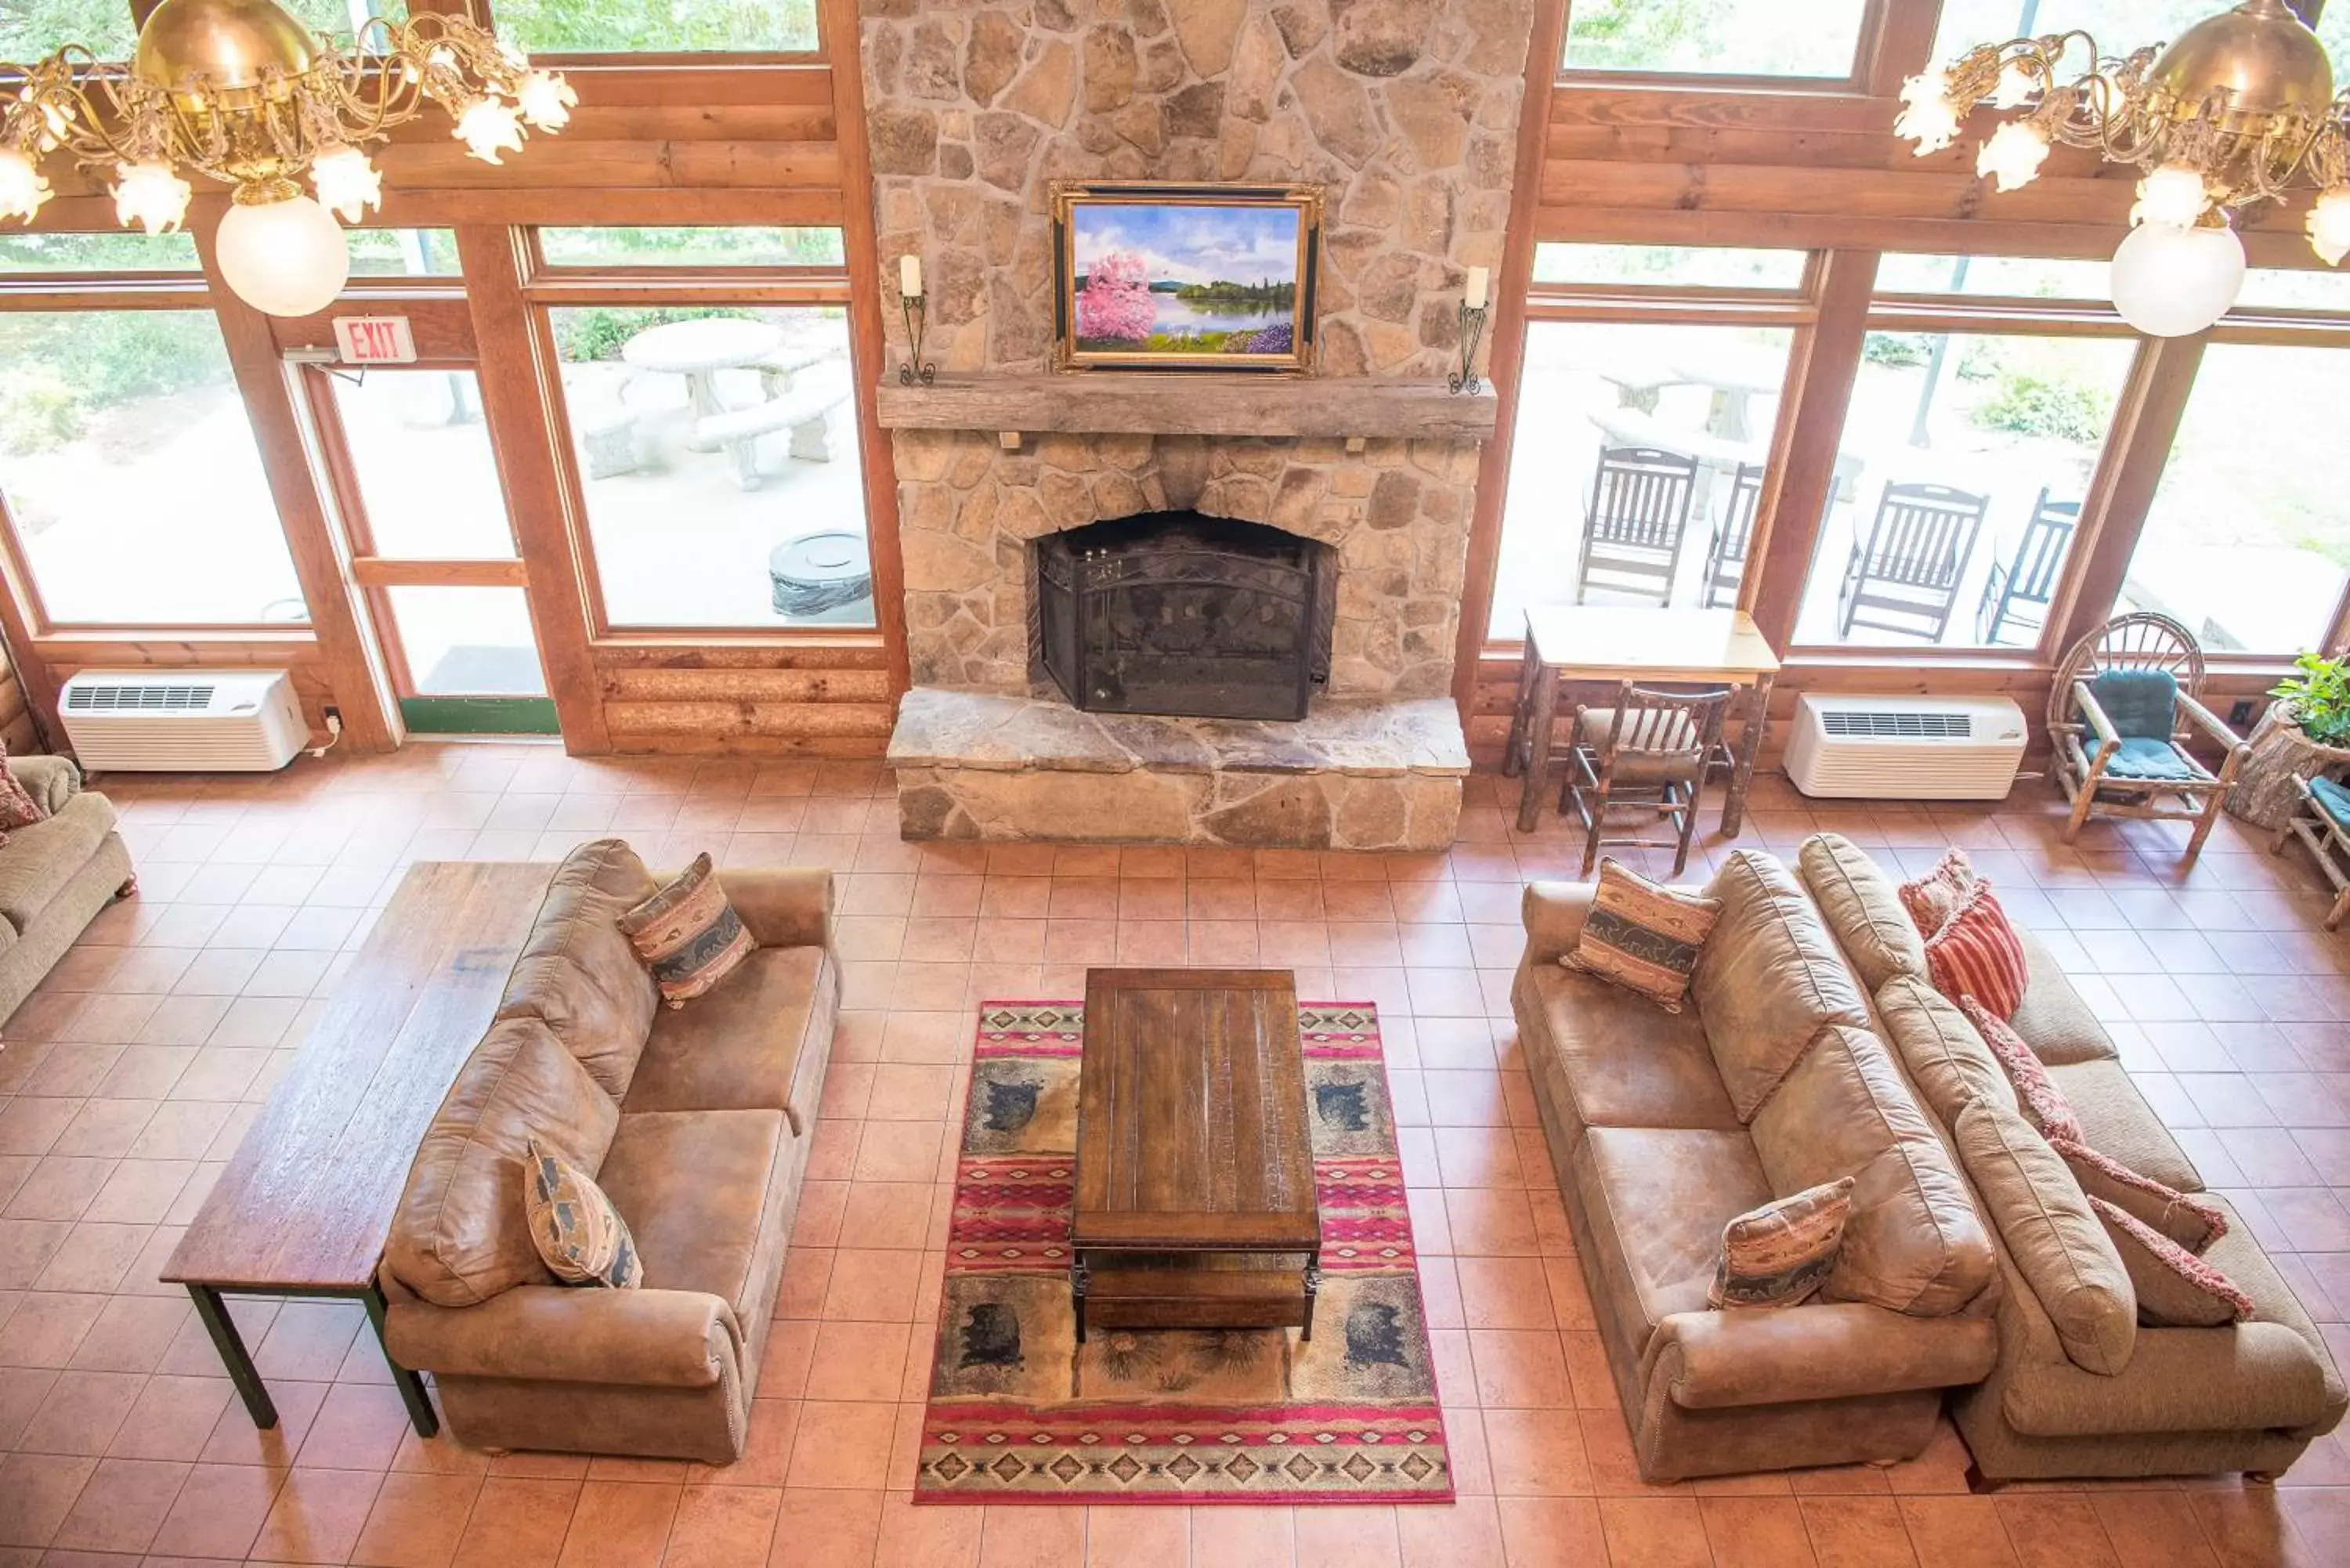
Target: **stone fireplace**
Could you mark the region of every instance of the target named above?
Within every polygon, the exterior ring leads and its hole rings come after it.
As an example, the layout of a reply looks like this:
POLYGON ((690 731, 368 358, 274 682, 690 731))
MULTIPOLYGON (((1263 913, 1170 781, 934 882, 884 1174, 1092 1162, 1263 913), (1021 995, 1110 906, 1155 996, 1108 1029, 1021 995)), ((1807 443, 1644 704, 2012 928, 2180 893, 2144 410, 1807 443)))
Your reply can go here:
POLYGON ((884 286, 894 290, 899 256, 920 254, 928 278, 933 387, 881 388, 898 470, 910 693, 891 745, 909 836, 1054 837, 1422 848, 1451 842, 1467 758, 1450 694, 1479 447, 1492 422, 1491 398, 1445 398, 1466 268, 1501 265, 1531 16, 1529 0, 1048 0, 945 13, 898 0, 866 0, 861 26, 884 286), (1039 563, 1058 558, 1049 540, 1114 519, 1188 510, 1326 545, 1331 566, 1327 655, 1302 720, 1124 716, 1072 706, 1031 632, 1039 563), (1315 374, 1305 378, 1047 374, 1054 314, 1050 186, 1062 180, 1308 183, 1325 193, 1315 374))

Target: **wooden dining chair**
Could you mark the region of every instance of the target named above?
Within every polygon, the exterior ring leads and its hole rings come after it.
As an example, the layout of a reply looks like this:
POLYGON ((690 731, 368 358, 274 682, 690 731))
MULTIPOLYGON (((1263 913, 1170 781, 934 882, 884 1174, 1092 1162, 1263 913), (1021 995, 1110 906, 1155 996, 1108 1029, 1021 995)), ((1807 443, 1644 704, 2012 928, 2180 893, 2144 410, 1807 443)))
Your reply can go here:
POLYGON ((2000 645, 2004 629, 2011 624, 2039 634, 2080 518, 2081 502, 2051 502, 2048 487, 2043 486, 2012 559, 1992 564, 1976 615, 1977 639, 1985 646, 2000 645))
POLYGON ((1590 588, 1655 599, 1661 606, 1669 603, 1694 496, 1698 462, 1695 458, 1657 448, 1602 446, 1588 507, 1574 601, 1580 605, 1590 588))
POLYGON ((1857 626, 1941 641, 1989 504, 1989 497, 1936 484, 1887 483, 1866 542, 1855 541, 1839 593, 1838 637, 1846 639, 1857 626))
POLYGON ((2091 815, 2195 823, 2181 862, 2191 866, 2213 829, 2249 746, 2199 700, 2205 670, 2201 649, 2185 627, 2165 616, 2140 611, 2115 618, 2074 644, 2054 674, 2048 712, 2053 755, 2050 773, 2072 807, 2062 837, 2071 844, 2091 815), (2198 734, 2225 755, 2219 772, 2210 770, 2188 749, 2198 734))
POLYGON ((1575 739, 1558 803, 1562 818, 1572 811, 1586 831, 1582 875, 1589 877, 1602 844, 1675 848, 1674 876, 1684 871, 1698 815, 1700 788, 1719 746, 1733 691, 1727 687, 1677 693, 1648 689, 1622 681, 1611 707, 1575 706, 1575 739), (1670 839, 1612 831, 1611 816, 1632 815, 1637 827, 1669 820, 1675 832, 1670 839))
POLYGON ((1741 464, 1736 471, 1725 515, 1713 530, 1700 581, 1700 602, 1701 608, 1733 607, 1751 546, 1754 522, 1765 470, 1762 464, 1741 464))

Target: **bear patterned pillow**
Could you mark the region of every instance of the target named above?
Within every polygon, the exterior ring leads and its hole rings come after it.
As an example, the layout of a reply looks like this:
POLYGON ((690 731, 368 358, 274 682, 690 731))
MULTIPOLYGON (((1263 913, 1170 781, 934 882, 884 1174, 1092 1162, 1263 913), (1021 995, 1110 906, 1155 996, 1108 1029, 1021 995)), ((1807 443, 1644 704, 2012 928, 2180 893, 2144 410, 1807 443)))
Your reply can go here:
POLYGON ((1678 891, 1643 878, 1611 858, 1602 860, 1593 903, 1575 949, 1561 955, 1562 965, 1581 970, 1646 997, 1670 1012, 1679 1012, 1699 956, 1721 909, 1721 901, 1678 891))
POLYGON ((641 1283, 641 1264, 629 1229, 608 1197, 588 1174, 532 1139, 528 1144, 525 1168, 525 1201, 531 1236, 543 1262, 559 1281, 568 1284, 633 1290, 641 1283))
POLYGON ((711 856, 705 851, 681 875, 620 917, 618 924, 650 970, 664 1000, 672 1010, 712 989, 758 947, 743 924, 715 875, 711 856))
POLYGON ((1723 1230, 1722 1254, 1708 1297, 1717 1308, 1787 1307, 1799 1304, 1819 1290, 1834 1266, 1851 1210, 1855 1180, 1847 1176, 1764 1204, 1731 1220, 1723 1230))

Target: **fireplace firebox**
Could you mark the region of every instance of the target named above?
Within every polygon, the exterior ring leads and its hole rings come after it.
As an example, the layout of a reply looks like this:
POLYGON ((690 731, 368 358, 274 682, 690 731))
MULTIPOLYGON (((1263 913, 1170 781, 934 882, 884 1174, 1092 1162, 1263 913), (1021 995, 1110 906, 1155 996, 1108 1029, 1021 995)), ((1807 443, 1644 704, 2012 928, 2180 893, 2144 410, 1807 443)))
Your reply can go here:
POLYGON ((1260 524, 1171 510, 1101 522, 1038 539, 1034 545, 1030 619, 1032 656, 1073 705, 1086 711, 1293 722, 1305 718, 1311 693, 1328 680, 1336 598, 1336 556, 1330 546, 1260 524))

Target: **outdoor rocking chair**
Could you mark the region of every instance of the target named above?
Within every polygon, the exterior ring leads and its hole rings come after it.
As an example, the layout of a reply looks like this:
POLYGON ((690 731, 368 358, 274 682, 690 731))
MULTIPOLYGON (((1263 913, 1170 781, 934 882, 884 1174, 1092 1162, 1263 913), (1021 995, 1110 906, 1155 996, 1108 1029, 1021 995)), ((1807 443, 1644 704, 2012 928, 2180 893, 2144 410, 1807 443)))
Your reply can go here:
POLYGON ((1593 483, 1574 600, 1581 605, 1589 587, 1655 599, 1659 606, 1669 604, 1693 500, 1699 463, 1695 458, 1657 448, 1603 446, 1593 483))
POLYGON ((2050 698, 2051 774, 2073 807, 2062 837, 2069 845, 2092 814, 2195 823, 2181 864, 2192 865, 2214 826, 2248 749, 2247 743, 2199 701, 2205 665, 2200 649, 2186 628, 2167 617, 2143 612, 2119 616, 2075 643, 2058 668, 2050 698), (2226 754, 2217 774, 2206 767, 2186 747, 2198 731, 2226 754))
POLYGON ((2003 629, 2011 624, 2039 633, 2080 518, 2080 502, 2051 502, 2047 487, 2043 487, 2011 561, 1992 563, 1976 614, 1977 639, 1985 646, 1999 646, 2003 629))
POLYGON ((1707 609, 1734 604, 1752 542, 1753 526, 1765 470, 1761 464, 1741 464, 1736 471, 1725 515, 1712 533, 1700 585, 1700 606, 1707 609))
POLYGON ((1685 868, 1697 818, 1701 787, 1718 750, 1732 691, 1728 687, 1678 693, 1645 689, 1625 680, 1609 707, 1575 706, 1575 738, 1558 805, 1563 818, 1571 809, 1586 830, 1582 874, 1589 877, 1602 842, 1641 847, 1673 847, 1675 877, 1685 868), (1665 819, 1675 826, 1672 839, 1609 834, 1610 813, 1630 812, 1643 820, 1665 819))
POLYGON ((1855 540, 1839 593, 1837 628, 1840 640, 1860 626, 1917 637, 1938 644, 1944 634, 1989 504, 1989 497, 1936 484, 1887 483, 1866 542, 1855 540))

